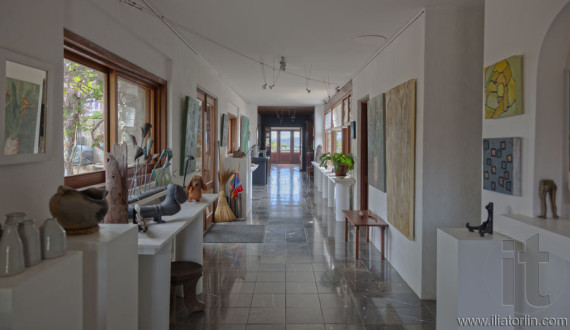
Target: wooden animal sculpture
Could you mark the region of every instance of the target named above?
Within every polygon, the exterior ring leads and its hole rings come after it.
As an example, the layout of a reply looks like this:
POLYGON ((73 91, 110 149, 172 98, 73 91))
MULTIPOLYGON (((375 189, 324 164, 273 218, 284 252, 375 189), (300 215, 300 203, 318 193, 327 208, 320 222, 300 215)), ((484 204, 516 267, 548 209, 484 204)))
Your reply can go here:
POLYGON ((106 199, 107 191, 102 189, 92 188, 81 191, 62 185, 58 187, 57 193, 52 196, 49 202, 50 213, 54 216, 69 235, 77 235, 93 233, 99 230, 98 224, 105 216, 108 210, 108 204, 106 199))
POLYGON ((546 196, 549 195, 549 197, 552 209, 553 218, 558 219, 559 217, 557 213, 556 198, 557 186, 553 180, 540 180, 539 191, 541 206, 541 212, 538 218, 546 218, 547 212, 546 196))
POLYGON ((200 201, 202 195, 202 191, 206 191, 207 190, 207 186, 205 185, 203 181, 202 176, 194 175, 196 176, 193 176, 189 184, 186 188, 186 189, 188 196, 188 201, 190 202, 194 200, 198 202, 200 201))
POLYGON ((145 231, 146 224, 142 219, 152 218, 156 223, 165 223, 161 216, 168 215, 173 215, 179 212, 181 209, 180 205, 186 201, 187 197, 186 193, 183 187, 175 184, 169 184, 167 187, 167 191, 165 199, 159 204, 143 206, 138 206, 138 204, 134 207, 129 207, 129 218, 133 219, 133 222, 139 224, 139 230, 145 231))

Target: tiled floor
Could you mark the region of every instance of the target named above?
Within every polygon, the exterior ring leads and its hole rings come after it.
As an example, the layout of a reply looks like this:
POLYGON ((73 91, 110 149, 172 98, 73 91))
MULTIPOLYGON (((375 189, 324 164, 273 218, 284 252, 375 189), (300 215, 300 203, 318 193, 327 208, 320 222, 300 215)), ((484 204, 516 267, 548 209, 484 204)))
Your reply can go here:
POLYGON ((344 243, 344 223, 334 221, 334 212, 306 180, 306 175, 295 167, 272 166, 271 183, 264 187, 254 187, 253 198, 253 216, 249 223, 266 225, 266 235, 264 244, 204 244, 204 270, 202 299, 206 304, 206 309, 202 312, 190 314, 184 309, 182 301, 178 304, 177 323, 172 329, 249 330, 301 330, 412 329, 435 329, 435 302, 420 300, 387 261, 382 261, 378 250, 361 238, 360 261, 354 258, 354 230, 350 234, 348 243, 344 243))

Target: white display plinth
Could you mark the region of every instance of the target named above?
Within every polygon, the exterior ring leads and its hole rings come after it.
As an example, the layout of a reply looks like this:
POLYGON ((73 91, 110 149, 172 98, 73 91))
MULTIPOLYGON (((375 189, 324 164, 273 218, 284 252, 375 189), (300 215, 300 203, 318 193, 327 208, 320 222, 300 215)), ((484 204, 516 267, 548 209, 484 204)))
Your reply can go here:
POLYGON ((322 180, 321 178, 322 192, 322 198, 327 200, 329 192, 328 187, 328 178, 326 170, 324 168, 320 168, 321 172, 322 180))
MULTIPOLYGON (((139 233, 138 242, 139 266, 139 298, 138 319, 139 329, 159 330, 169 328, 170 265, 172 258, 172 250, 173 242, 176 237, 176 260, 188 260, 203 263, 202 237, 203 233, 203 210, 218 199, 218 194, 203 194, 200 202, 188 202, 181 205, 182 210, 174 216, 164 216, 165 223, 150 223, 146 233, 139 233)), ((201 292, 201 281, 197 287, 198 293, 201 292)))
POLYGON ((69 250, 78 250, 83 252, 83 329, 115 329, 120 330, 125 329, 138 329, 137 308, 129 307, 138 305, 138 287, 137 226, 132 224, 101 224, 98 232, 87 235, 67 236, 67 245, 69 250))
POLYGON ((319 166, 321 164, 315 161, 310 162, 313 166, 314 184, 317 191, 320 191, 321 182, 319 166))
POLYGON ((344 177, 336 176, 331 179, 334 181, 334 185, 335 193, 334 191, 335 201, 335 221, 344 221, 345 217, 342 211, 345 210, 350 210, 351 193, 351 185, 356 183, 356 180, 354 178, 346 176, 344 177))
POLYGON ((333 179, 335 177, 335 173, 331 172, 327 172, 326 175, 326 179, 328 192, 327 197, 328 195, 327 206, 330 207, 334 207, 335 203, 334 201, 335 197, 335 190, 334 186, 335 186, 333 179))
POLYGON ((55 259, 43 260, 38 264, 27 269, 22 273, 8 277, 0 277, 0 329, 36 330, 41 329, 75 330, 83 329, 83 310, 82 285, 83 281, 82 266, 82 253, 78 251, 67 251, 65 255, 55 259))
MULTIPOLYGON (((439 228, 437 234, 437 322, 436 326, 437 330, 460 329, 473 329, 473 327, 458 326, 458 318, 490 318, 496 315, 503 317, 514 316, 514 306, 504 306, 502 300, 503 276, 511 276, 514 280, 514 269, 512 274, 503 274, 503 241, 513 241, 508 237, 497 233, 480 237, 479 232, 470 232, 465 228, 439 228)), ((512 329, 512 327, 491 327, 484 329, 512 329)))

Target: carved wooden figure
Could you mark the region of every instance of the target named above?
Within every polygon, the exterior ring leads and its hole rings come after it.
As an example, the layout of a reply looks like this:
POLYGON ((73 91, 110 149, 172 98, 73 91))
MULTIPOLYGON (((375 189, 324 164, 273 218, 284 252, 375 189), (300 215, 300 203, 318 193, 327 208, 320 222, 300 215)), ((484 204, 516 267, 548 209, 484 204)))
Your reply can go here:
POLYGON ((127 168, 128 164, 127 151, 127 147, 126 143, 122 143, 121 145, 115 144, 112 153, 106 153, 105 163, 106 179, 106 190, 108 191, 107 200, 109 208, 103 223, 119 223, 124 224, 129 223, 128 210, 128 205, 127 168))
POLYGON ((541 211, 539 217, 542 218, 546 218, 547 212, 546 197, 548 193, 552 210, 553 218, 557 219, 559 217, 557 212, 556 199, 557 186, 553 180, 540 180, 539 191, 541 206, 541 211))

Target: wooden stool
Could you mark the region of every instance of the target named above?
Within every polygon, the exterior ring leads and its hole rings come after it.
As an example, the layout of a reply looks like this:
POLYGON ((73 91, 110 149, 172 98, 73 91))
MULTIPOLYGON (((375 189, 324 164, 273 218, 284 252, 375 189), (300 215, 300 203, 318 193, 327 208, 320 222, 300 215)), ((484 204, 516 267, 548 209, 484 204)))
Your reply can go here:
POLYGON ((176 261, 171 263, 171 278, 170 301, 170 322, 175 324, 176 304, 176 285, 183 285, 184 300, 187 308, 191 312, 203 311, 205 304, 199 300, 196 295, 196 286, 198 281, 202 275, 202 266, 198 263, 187 261, 176 261))

